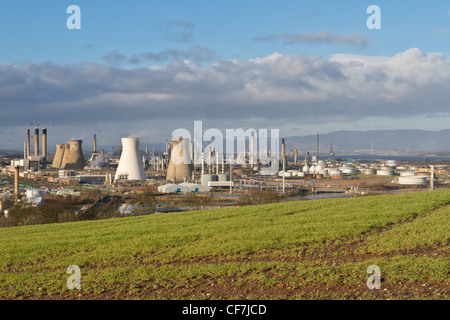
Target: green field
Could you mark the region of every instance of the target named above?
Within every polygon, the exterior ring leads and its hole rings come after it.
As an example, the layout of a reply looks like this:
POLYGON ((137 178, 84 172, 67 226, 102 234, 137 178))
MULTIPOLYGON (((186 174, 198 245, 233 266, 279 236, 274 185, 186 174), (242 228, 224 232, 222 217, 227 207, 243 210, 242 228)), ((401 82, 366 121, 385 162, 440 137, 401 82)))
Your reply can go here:
POLYGON ((103 220, 17 227, 0 229, 0 299, 450 299, 450 268, 449 264, 450 244, 450 189, 402 194, 289 202, 256 206, 162 214, 103 220), (70 265, 78 265, 81 271, 81 289, 68 290, 66 282, 70 274, 65 272, 70 265), (372 264, 381 268, 381 289, 369 290, 365 284, 370 275, 366 271, 372 264))

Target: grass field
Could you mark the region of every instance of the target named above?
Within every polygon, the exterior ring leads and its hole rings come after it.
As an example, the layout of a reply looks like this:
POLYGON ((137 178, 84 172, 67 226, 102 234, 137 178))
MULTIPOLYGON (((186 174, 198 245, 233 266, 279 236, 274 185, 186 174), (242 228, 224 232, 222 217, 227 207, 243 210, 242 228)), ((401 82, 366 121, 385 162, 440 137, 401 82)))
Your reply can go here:
POLYGON ((429 192, 291 202, 256 206, 163 214, 103 220, 6 228, 0 229, 0 299, 450 299, 450 268, 449 264, 450 244, 450 189, 429 192), (369 290, 365 284, 369 276, 366 268, 376 264, 381 270, 381 289, 369 290), (81 271, 81 289, 68 290, 66 282, 70 274, 65 272, 70 265, 78 265, 81 271))

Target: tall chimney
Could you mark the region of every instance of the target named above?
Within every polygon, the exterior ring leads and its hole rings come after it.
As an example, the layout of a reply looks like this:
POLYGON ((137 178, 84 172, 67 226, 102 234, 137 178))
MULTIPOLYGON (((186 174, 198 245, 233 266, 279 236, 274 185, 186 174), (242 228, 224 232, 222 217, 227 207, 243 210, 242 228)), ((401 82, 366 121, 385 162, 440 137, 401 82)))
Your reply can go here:
POLYGON ((282 154, 282 159, 285 159, 285 142, 283 137, 282 139, 282 152, 281 150, 282 154))
POLYGON ((27 158, 31 155, 30 146, 30 129, 28 129, 27 134, 27 158))
POLYGON ((93 153, 97 153, 97 147, 96 138, 96 134, 94 134, 94 148, 93 153))
POLYGON ((16 166, 14 169, 15 176, 14 180, 15 179, 14 187, 15 199, 17 202, 19 195, 19 166, 16 166))
POLYGON ((46 167, 47 159, 47 130, 48 129, 44 128, 42 130, 42 153, 44 168, 46 167))
POLYGON ((39 128, 36 127, 35 130, 35 156, 38 157, 39 155, 39 128))

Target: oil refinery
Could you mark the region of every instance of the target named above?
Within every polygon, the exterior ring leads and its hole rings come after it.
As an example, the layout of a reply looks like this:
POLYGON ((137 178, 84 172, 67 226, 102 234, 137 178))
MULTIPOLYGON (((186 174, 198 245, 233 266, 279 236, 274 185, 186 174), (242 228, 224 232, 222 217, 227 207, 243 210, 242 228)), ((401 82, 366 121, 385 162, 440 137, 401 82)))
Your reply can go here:
MULTIPOLYGON (((320 194, 332 197, 354 196, 411 190, 433 189, 448 182, 449 174, 447 163, 411 163, 389 159, 369 161, 359 161, 337 158, 331 144, 329 155, 319 156, 319 133, 315 152, 301 150, 301 146, 292 147, 287 151, 284 137, 279 145, 277 140, 270 148, 260 150, 253 134, 249 136, 244 150, 227 153, 186 138, 167 139, 164 150, 149 153, 147 140, 143 149, 139 137, 122 137, 120 154, 106 154, 102 149, 98 153, 96 135, 93 136, 93 151, 83 152, 83 141, 74 139, 56 144, 55 153, 49 153, 47 143, 49 133, 46 128, 42 129, 42 148, 40 149, 40 130, 36 126, 34 137, 34 153, 32 153, 30 130, 27 130, 23 158, 3 159, 0 209, 5 211, 6 198, 14 201, 25 201, 35 206, 42 205, 50 195, 78 195, 95 190, 108 197, 136 195, 150 191, 165 201, 175 203, 189 195, 213 197, 220 199, 240 199, 255 191, 277 193, 282 198, 308 194, 320 194), (195 149, 200 151, 196 162, 195 149), (274 163, 274 155, 280 156, 274 163)), ((236 205, 240 201, 230 202, 225 205, 236 205)))

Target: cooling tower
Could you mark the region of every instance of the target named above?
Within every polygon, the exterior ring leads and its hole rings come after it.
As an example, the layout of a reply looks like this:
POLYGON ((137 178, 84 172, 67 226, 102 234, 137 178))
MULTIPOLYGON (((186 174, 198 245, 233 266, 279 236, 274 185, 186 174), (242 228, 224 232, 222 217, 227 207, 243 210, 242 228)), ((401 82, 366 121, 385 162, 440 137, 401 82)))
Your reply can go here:
POLYGON ((166 180, 182 181, 185 179, 191 179, 193 170, 193 165, 190 159, 190 139, 185 139, 181 138, 176 140, 172 140, 171 149, 171 156, 169 164, 167 171, 166 180))
POLYGON ((122 138, 122 150, 118 167, 115 176, 115 180, 119 180, 126 176, 126 180, 140 180, 138 181, 146 180, 146 177, 142 162, 139 155, 139 146, 140 138, 122 138))
POLYGON ((60 144, 57 144, 56 147, 56 152, 53 160, 52 167, 55 168, 61 168, 62 161, 64 153, 64 145, 60 144))
POLYGON ((84 168, 86 164, 82 150, 82 140, 70 140, 68 144, 63 144, 63 154, 61 163, 59 168, 71 170, 82 169, 84 168))

